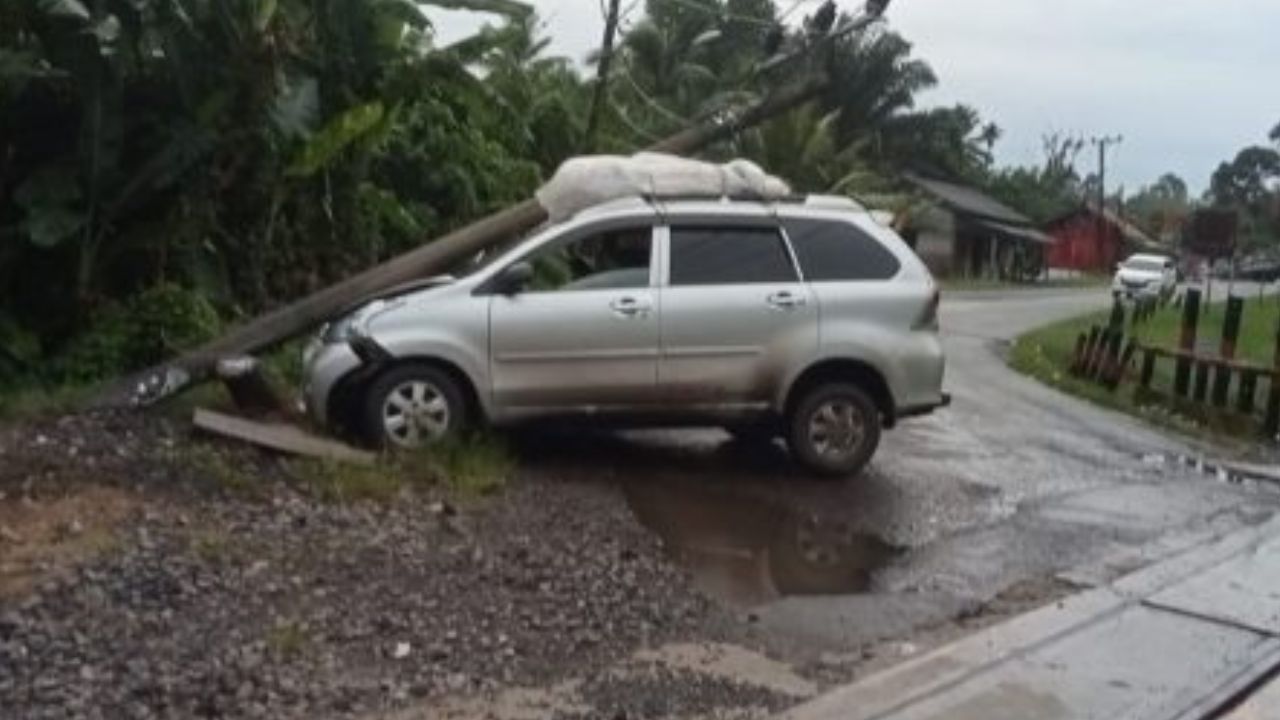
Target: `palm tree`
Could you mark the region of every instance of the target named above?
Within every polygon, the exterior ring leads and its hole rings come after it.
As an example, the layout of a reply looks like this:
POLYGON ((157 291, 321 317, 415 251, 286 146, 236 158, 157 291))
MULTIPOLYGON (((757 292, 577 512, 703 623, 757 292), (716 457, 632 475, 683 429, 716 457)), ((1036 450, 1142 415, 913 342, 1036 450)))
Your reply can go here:
POLYGON ((626 117, 635 119, 644 131, 669 130, 686 124, 693 117, 706 115, 754 96, 752 69, 760 60, 765 38, 774 26, 774 6, 767 0, 648 0, 646 17, 624 35, 618 54, 617 95, 626 117))
POLYGON ((925 61, 911 57, 912 45, 896 33, 886 32, 875 35, 851 37, 839 43, 829 65, 834 84, 827 98, 829 106, 839 111, 836 127, 837 138, 843 146, 857 139, 878 136, 891 120, 912 109, 917 94, 936 85, 937 77, 925 61))
POLYGON ((994 157, 994 145, 1003 135, 1003 130, 994 122, 988 122, 982 128, 980 132, 979 139, 986 147, 987 153, 990 159, 994 157))

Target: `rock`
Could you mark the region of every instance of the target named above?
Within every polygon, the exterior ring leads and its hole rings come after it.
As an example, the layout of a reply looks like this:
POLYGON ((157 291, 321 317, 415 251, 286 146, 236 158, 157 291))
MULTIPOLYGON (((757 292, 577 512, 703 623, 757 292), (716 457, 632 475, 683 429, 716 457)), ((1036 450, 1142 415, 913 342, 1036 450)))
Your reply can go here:
MULTIPOLYGON (((44 449, 0 462, 0 487, 12 497, 46 495, 64 483, 82 482, 92 462, 94 483, 116 484, 142 496, 145 504, 110 552, 86 560, 67 578, 24 600, 0 606, 0 706, 16 717, 102 716, 267 718, 348 716, 393 710, 415 697, 491 690, 503 684, 532 687, 572 676, 591 676, 643 645, 739 632, 691 588, 684 573, 664 560, 660 546, 639 526, 613 487, 534 478, 513 480, 506 491, 465 512, 442 499, 435 488, 420 488, 384 504, 328 504, 300 491, 276 461, 229 447, 218 455, 238 471, 259 474, 266 497, 237 496, 187 467, 189 441, 153 417, 132 414, 70 417, 65 424, 40 428, 60 449, 80 442, 77 460, 44 449)), ((676 714, 695 693, 693 680, 670 678, 659 687, 634 691, 644 698, 660 691, 671 696, 658 704, 676 714)), ((29 436, 5 449, 35 447, 29 436)), ((624 705, 639 718, 646 704, 624 705)), ((0 531, 0 552, 12 539, 0 531)))

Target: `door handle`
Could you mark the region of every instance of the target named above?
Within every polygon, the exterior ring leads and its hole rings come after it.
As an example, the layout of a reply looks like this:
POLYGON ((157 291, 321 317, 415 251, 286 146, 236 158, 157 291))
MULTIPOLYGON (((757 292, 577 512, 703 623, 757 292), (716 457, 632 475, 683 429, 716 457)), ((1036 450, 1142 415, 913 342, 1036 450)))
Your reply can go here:
POLYGON ((647 315, 651 308, 650 303, 631 297, 625 297, 614 300, 610 304, 610 308, 614 314, 623 317, 637 317, 647 315))
POLYGON ((781 291, 767 295, 766 302, 775 309, 784 310, 791 310, 803 306, 807 304, 807 299, 800 295, 795 294, 789 291, 781 291))

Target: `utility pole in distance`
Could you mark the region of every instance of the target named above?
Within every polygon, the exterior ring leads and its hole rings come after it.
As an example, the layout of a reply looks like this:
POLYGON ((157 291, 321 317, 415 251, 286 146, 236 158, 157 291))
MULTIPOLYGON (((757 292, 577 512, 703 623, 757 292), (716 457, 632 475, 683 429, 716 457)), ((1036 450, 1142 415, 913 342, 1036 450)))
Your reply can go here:
POLYGON ((1090 139, 1090 143, 1098 148, 1098 187, 1097 191, 1098 239, 1100 243, 1105 239, 1107 231, 1107 223, 1105 214, 1106 206, 1106 154, 1109 147, 1123 142, 1123 135, 1095 137, 1090 139))
POLYGON ((1124 139, 1122 134, 1112 136, 1094 137, 1090 139, 1090 143, 1098 148, 1098 205, 1100 210, 1105 208, 1106 194, 1106 154, 1109 147, 1122 143, 1124 139))

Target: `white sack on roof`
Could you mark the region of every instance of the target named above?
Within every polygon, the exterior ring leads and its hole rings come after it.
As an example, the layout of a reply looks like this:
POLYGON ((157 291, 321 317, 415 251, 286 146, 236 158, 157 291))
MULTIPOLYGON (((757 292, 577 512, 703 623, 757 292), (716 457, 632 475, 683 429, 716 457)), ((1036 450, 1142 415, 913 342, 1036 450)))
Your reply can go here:
POLYGON ((790 195, 790 187, 782 180, 768 174, 754 163, 741 159, 724 164, 709 163, 658 153, 640 153, 633 156, 587 156, 570 159, 562 164, 551 179, 537 191, 536 197, 554 223, 562 221, 589 207, 625 197, 725 196, 758 198, 768 200, 782 199, 790 195))

